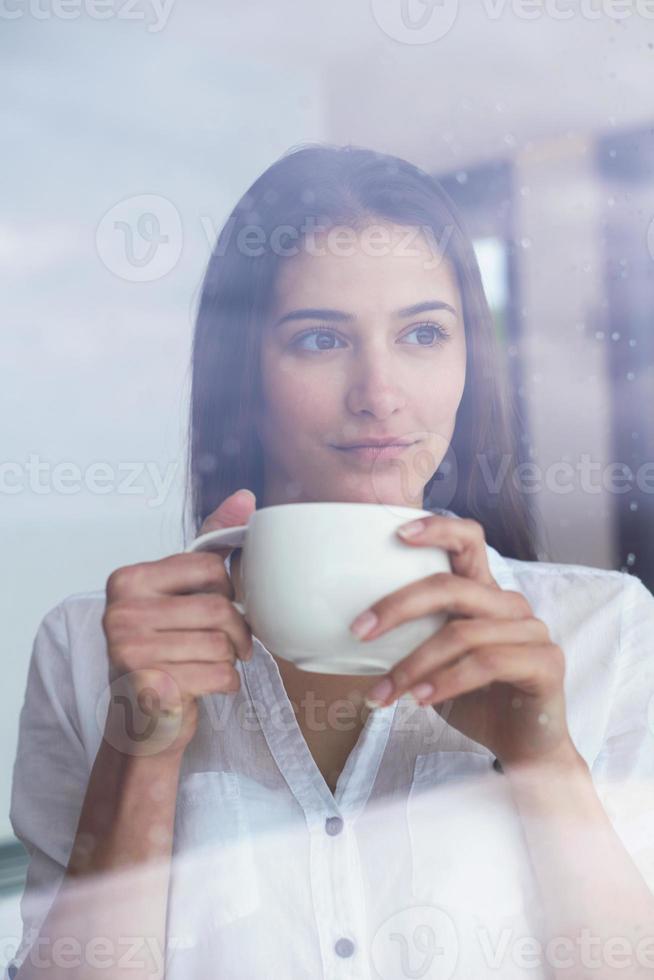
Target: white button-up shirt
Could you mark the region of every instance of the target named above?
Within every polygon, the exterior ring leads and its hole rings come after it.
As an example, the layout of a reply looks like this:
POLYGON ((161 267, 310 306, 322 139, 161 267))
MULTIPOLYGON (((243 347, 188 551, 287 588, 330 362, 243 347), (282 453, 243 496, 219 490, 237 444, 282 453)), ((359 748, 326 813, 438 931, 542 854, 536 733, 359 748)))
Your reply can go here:
MULTIPOLYGON (((548 969, 535 968, 533 952, 525 962, 519 943, 533 935, 537 891, 521 826, 503 775, 494 768, 492 752, 457 732, 432 707, 419 707, 407 696, 370 714, 332 795, 302 735, 273 656, 255 637, 253 660, 235 663, 242 681, 239 692, 202 697, 198 730, 184 754, 177 803, 167 929, 166 980, 192 977, 358 980, 385 978, 545 977, 548 969)), ((566 655, 565 693, 571 737, 588 765, 606 811, 650 888, 654 883, 654 598, 636 576, 588 567, 507 559, 488 547, 490 570, 501 587, 522 592, 566 655)), ((97 713, 109 680, 105 639, 101 624, 106 594, 98 591, 69 596, 45 615, 35 639, 20 727, 11 812, 13 828, 31 855, 22 908, 25 934, 13 964, 22 962, 50 906, 67 864, 88 779, 100 743, 104 718, 97 713)))

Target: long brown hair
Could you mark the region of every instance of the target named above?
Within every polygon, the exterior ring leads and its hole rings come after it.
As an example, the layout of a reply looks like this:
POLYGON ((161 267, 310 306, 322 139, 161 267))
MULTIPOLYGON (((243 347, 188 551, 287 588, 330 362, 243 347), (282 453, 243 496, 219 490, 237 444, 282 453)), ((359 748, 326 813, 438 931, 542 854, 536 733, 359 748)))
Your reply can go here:
POLYGON ((446 251, 456 273, 462 300, 467 349, 466 381, 449 450, 424 489, 423 508, 443 507, 482 523, 488 543, 506 557, 536 560, 534 520, 511 478, 492 485, 497 473, 508 473, 518 460, 515 439, 515 407, 505 390, 492 315, 486 299, 472 243, 453 201, 435 178, 401 158, 350 145, 304 144, 285 153, 258 178, 235 206, 218 237, 204 277, 193 341, 188 471, 192 502, 192 535, 197 533, 203 521, 224 499, 240 487, 250 488, 260 500, 263 494, 262 453, 253 422, 253 412, 258 403, 260 330, 272 303, 277 272, 289 252, 289 241, 297 243, 308 225, 322 229, 344 224, 356 228, 375 218, 428 230, 438 244, 447 239, 446 251))

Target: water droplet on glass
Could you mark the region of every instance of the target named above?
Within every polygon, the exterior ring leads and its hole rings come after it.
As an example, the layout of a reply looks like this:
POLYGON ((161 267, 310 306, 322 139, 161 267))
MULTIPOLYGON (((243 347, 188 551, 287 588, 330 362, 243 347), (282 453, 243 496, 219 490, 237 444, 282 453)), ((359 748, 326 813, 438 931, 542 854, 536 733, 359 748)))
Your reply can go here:
POLYGON ((611 335, 611 339, 614 341, 615 341, 621 338, 619 337, 621 336, 619 332, 613 332, 611 335))
POLYGON ((633 553, 629 553, 627 556, 626 561, 628 567, 633 566, 636 560, 636 555, 633 553))
POLYGON ((634 512, 638 510, 638 504, 635 500, 630 503, 630 510, 634 512))

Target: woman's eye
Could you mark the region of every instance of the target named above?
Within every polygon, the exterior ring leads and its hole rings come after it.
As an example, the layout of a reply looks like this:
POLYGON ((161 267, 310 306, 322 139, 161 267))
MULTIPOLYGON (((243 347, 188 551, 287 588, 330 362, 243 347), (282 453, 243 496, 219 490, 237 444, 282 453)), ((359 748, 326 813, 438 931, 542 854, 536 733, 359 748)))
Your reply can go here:
POLYGON ((441 325, 434 323, 425 323, 417 326, 404 335, 405 337, 415 333, 423 339, 418 339, 418 345, 426 347, 439 346, 445 342, 449 337, 449 333, 441 325), (434 344, 429 342, 434 340, 434 344))
POLYGON ((316 350, 316 348, 306 347, 300 347, 301 343, 306 340, 316 337, 321 339, 317 349, 320 350, 333 350, 337 348, 330 346, 329 340, 335 341, 339 339, 334 331, 325 329, 318 329, 304 333, 293 342, 293 346, 306 350, 316 350), (324 338, 328 338, 327 344, 324 343, 324 338))
MULTIPOLYGON (((337 349, 333 344, 340 339, 332 329, 321 328, 304 333, 294 341, 292 346, 305 350, 316 351, 331 351, 337 349), (316 339, 317 347, 311 347, 303 346, 303 341, 316 339)), ((449 337, 449 333, 441 325, 434 323, 424 323, 418 325, 404 335, 403 339, 412 334, 416 334, 419 342, 409 346, 421 346, 427 348, 433 348, 442 345, 449 337)))

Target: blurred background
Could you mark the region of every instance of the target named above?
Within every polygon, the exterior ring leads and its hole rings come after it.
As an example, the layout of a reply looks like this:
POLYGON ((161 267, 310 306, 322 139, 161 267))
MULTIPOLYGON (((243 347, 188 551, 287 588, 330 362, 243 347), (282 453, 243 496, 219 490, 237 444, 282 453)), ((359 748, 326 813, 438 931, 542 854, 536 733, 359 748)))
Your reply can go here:
MULTIPOLYGON (((217 232, 248 184, 289 147, 311 141, 351 143, 403 156, 440 178, 460 206, 475 242, 514 397, 528 499, 543 528, 539 558, 629 571, 654 588, 654 341, 654 4, 644 0, 551 0, 543 3, 439 0, 295 0, 0 0, 1 140, 4 196, 0 225, 2 316, 0 523, 4 567, 0 603, 5 639, 0 718, 0 936, 19 938, 18 896, 25 860, 7 819, 18 718, 34 634, 45 612, 72 592, 103 589, 109 572, 120 565, 157 558, 181 549, 189 343, 201 279, 217 232)), ((11 954, 11 939, 4 938, 3 961, 11 954)))

